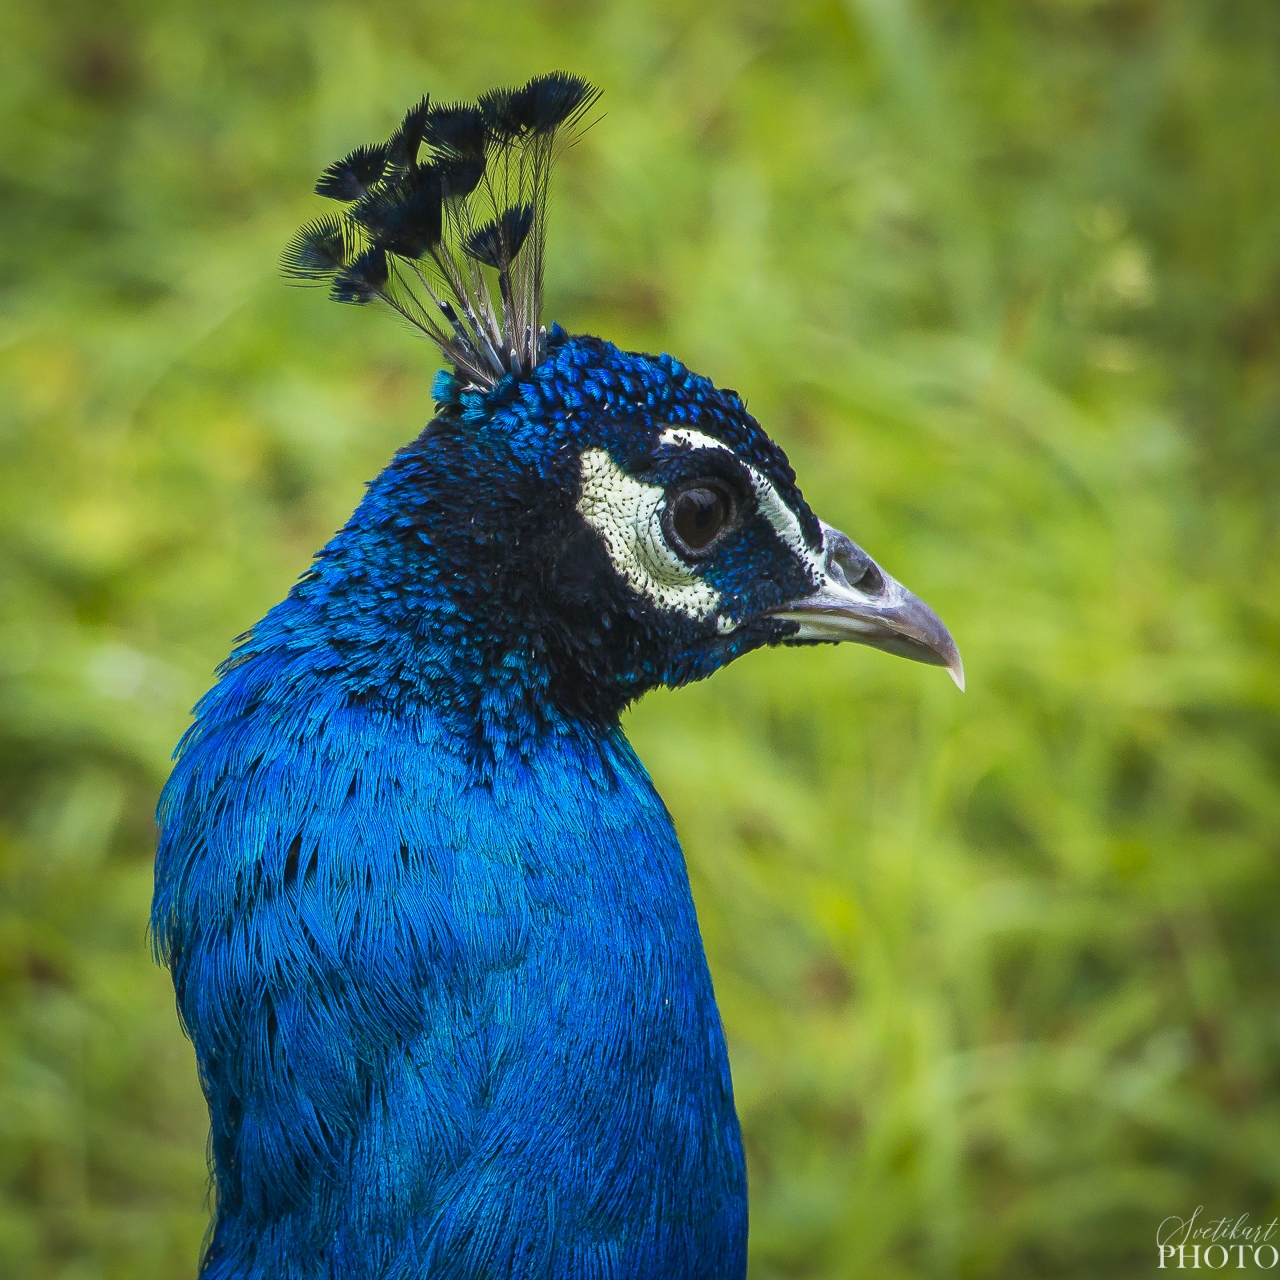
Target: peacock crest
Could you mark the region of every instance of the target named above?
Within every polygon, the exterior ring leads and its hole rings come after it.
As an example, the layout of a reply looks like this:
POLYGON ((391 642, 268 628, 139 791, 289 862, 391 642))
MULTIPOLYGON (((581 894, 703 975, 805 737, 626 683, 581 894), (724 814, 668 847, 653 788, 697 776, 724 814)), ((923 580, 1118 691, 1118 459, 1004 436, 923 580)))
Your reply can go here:
POLYGON ((508 374, 525 375, 545 357, 546 336, 540 322, 550 172, 557 155, 578 136, 584 116, 599 99, 599 91, 579 76, 556 72, 534 77, 521 87, 489 90, 474 103, 432 104, 427 96, 410 109, 388 142, 358 147, 325 170, 314 188, 318 194, 346 203, 346 209, 306 224, 288 244, 281 261, 285 274, 300 283, 329 283, 331 299, 362 304, 379 299, 436 343, 463 380, 488 389, 508 374))

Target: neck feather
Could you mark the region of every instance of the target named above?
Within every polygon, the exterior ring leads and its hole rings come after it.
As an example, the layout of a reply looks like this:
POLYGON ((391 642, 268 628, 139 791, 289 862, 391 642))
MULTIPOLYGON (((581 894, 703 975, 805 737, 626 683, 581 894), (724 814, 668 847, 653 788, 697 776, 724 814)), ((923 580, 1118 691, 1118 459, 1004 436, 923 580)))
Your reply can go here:
MULTIPOLYGON (((708 1257, 743 1214, 741 1156, 721 1035, 679 845, 644 771, 621 735, 566 725, 476 773, 434 713, 390 716, 381 708, 309 698, 283 705, 250 690, 271 665, 254 656, 230 671, 203 706, 163 797, 153 928, 173 976, 210 1105, 218 1214, 206 1275, 311 1274, 327 1267, 356 1278, 383 1273, 393 1255, 415 1260, 405 1275, 450 1256, 499 1202, 493 1249, 519 1250, 522 1241, 561 1239, 567 1251, 610 1232, 635 1242, 658 1236, 674 1178, 708 1198, 708 1257)), ((594 1274, 586 1257, 556 1274, 594 1274)))

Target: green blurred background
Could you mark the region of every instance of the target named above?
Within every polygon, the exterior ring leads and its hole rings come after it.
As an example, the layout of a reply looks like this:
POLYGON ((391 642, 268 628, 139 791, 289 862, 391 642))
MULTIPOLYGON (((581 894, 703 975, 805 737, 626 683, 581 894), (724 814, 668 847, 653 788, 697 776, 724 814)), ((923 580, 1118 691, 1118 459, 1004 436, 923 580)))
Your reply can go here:
POLYGON ((681 359, 741 393, 788 451, 813 505, 939 609, 963 648, 970 689, 962 698, 942 673, 855 648, 755 653, 705 685, 647 698, 627 725, 682 831, 726 1026, 751 1165, 752 1277, 1117 1277, 1155 1274, 1155 1225, 1166 1216, 1280 1211, 1280 872, 1280 8, 1266 0, 845 0, 623 0, 480 4, 7 0, 0 21, 0 1275, 37 1280, 191 1276, 205 1221, 205 1119, 191 1056, 145 938, 156 796, 189 709, 234 638, 285 592, 391 453, 429 417, 433 351, 390 320, 281 284, 277 251, 322 202, 307 193, 320 167, 354 144, 382 136, 425 88, 446 99, 562 66, 599 82, 607 115, 567 158, 555 183, 547 319, 681 359))

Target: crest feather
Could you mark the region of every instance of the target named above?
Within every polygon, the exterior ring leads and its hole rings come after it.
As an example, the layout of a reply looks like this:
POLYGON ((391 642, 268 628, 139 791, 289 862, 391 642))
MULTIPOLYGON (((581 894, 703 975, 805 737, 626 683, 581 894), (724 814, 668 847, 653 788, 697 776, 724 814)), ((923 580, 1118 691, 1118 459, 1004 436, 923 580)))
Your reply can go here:
POLYGON ((432 104, 427 94, 409 110, 388 142, 358 147, 326 169, 315 186, 318 194, 348 203, 346 211, 310 222, 290 242, 281 258, 284 274, 301 282, 329 282, 332 299, 360 304, 379 298, 435 342, 465 381, 488 388, 509 373, 530 372, 545 355, 545 336, 540 325, 549 179, 554 158, 599 98, 599 91, 579 76, 555 72, 534 77, 521 87, 489 90, 476 103, 432 104), (487 272, 496 273, 496 299, 487 272))
POLYGON ((341 160, 335 162, 328 167, 317 182, 315 188, 316 194, 344 201, 355 200, 364 195, 369 187, 381 179, 386 167, 388 148, 387 144, 357 147, 341 160))

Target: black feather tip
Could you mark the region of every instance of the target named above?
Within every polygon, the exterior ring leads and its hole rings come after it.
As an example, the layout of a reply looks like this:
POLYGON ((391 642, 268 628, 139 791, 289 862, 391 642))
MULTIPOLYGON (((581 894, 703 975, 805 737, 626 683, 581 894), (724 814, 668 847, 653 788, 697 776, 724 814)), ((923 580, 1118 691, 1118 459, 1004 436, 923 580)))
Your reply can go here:
POLYGON ((433 107, 426 116, 423 137, 427 144, 437 152, 445 156, 483 159, 487 137, 484 114, 479 107, 469 104, 453 104, 433 107))
POLYGON ((508 208, 499 218, 485 224, 470 235, 465 242, 464 251, 475 260, 494 268, 503 269, 517 256, 533 225, 534 209, 528 204, 508 208))
POLYGON ((352 208, 350 216, 365 230, 373 241, 387 251, 411 259, 420 258, 439 243, 442 235, 442 192, 439 172, 431 166, 413 169, 396 182, 369 193, 352 208))
POLYGON ((281 271, 287 278, 303 283, 316 283, 326 279, 345 266, 353 251, 352 227, 343 215, 330 215, 311 222, 299 230, 286 247, 281 258, 281 271))
POLYGON ((349 202, 360 198, 383 177, 387 165, 388 143, 359 146, 341 160, 330 165, 316 183, 315 192, 321 196, 349 202))
POLYGON ((530 132, 540 135, 578 122, 600 97, 600 91, 581 77, 561 72, 554 72, 532 78, 520 93, 524 97, 530 132))
POLYGON ((399 127, 388 143, 388 158, 391 164, 400 168, 411 168, 416 166, 429 112, 429 95, 424 94, 421 100, 407 112, 399 127))
POLYGON ((365 304, 377 297, 387 283, 389 270, 386 252, 379 246, 375 245, 361 253, 353 262, 338 273, 331 288, 330 297, 337 302, 365 304))
POLYGON ((532 78, 521 88, 492 90, 480 97, 479 103, 490 137, 496 142, 508 144, 527 137, 545 135, 566 124, 575 123, 599 98, 599 91, 583 78, 565 72, 554 72, 532 78))
POLYGON ((485 170, 485 162, 483 151, 479 156, 457 155, 446 155, 436 160, 433 166, 439 176, 442 197, 450 199, 464 198, 472 193, 482 178, 485 170))

